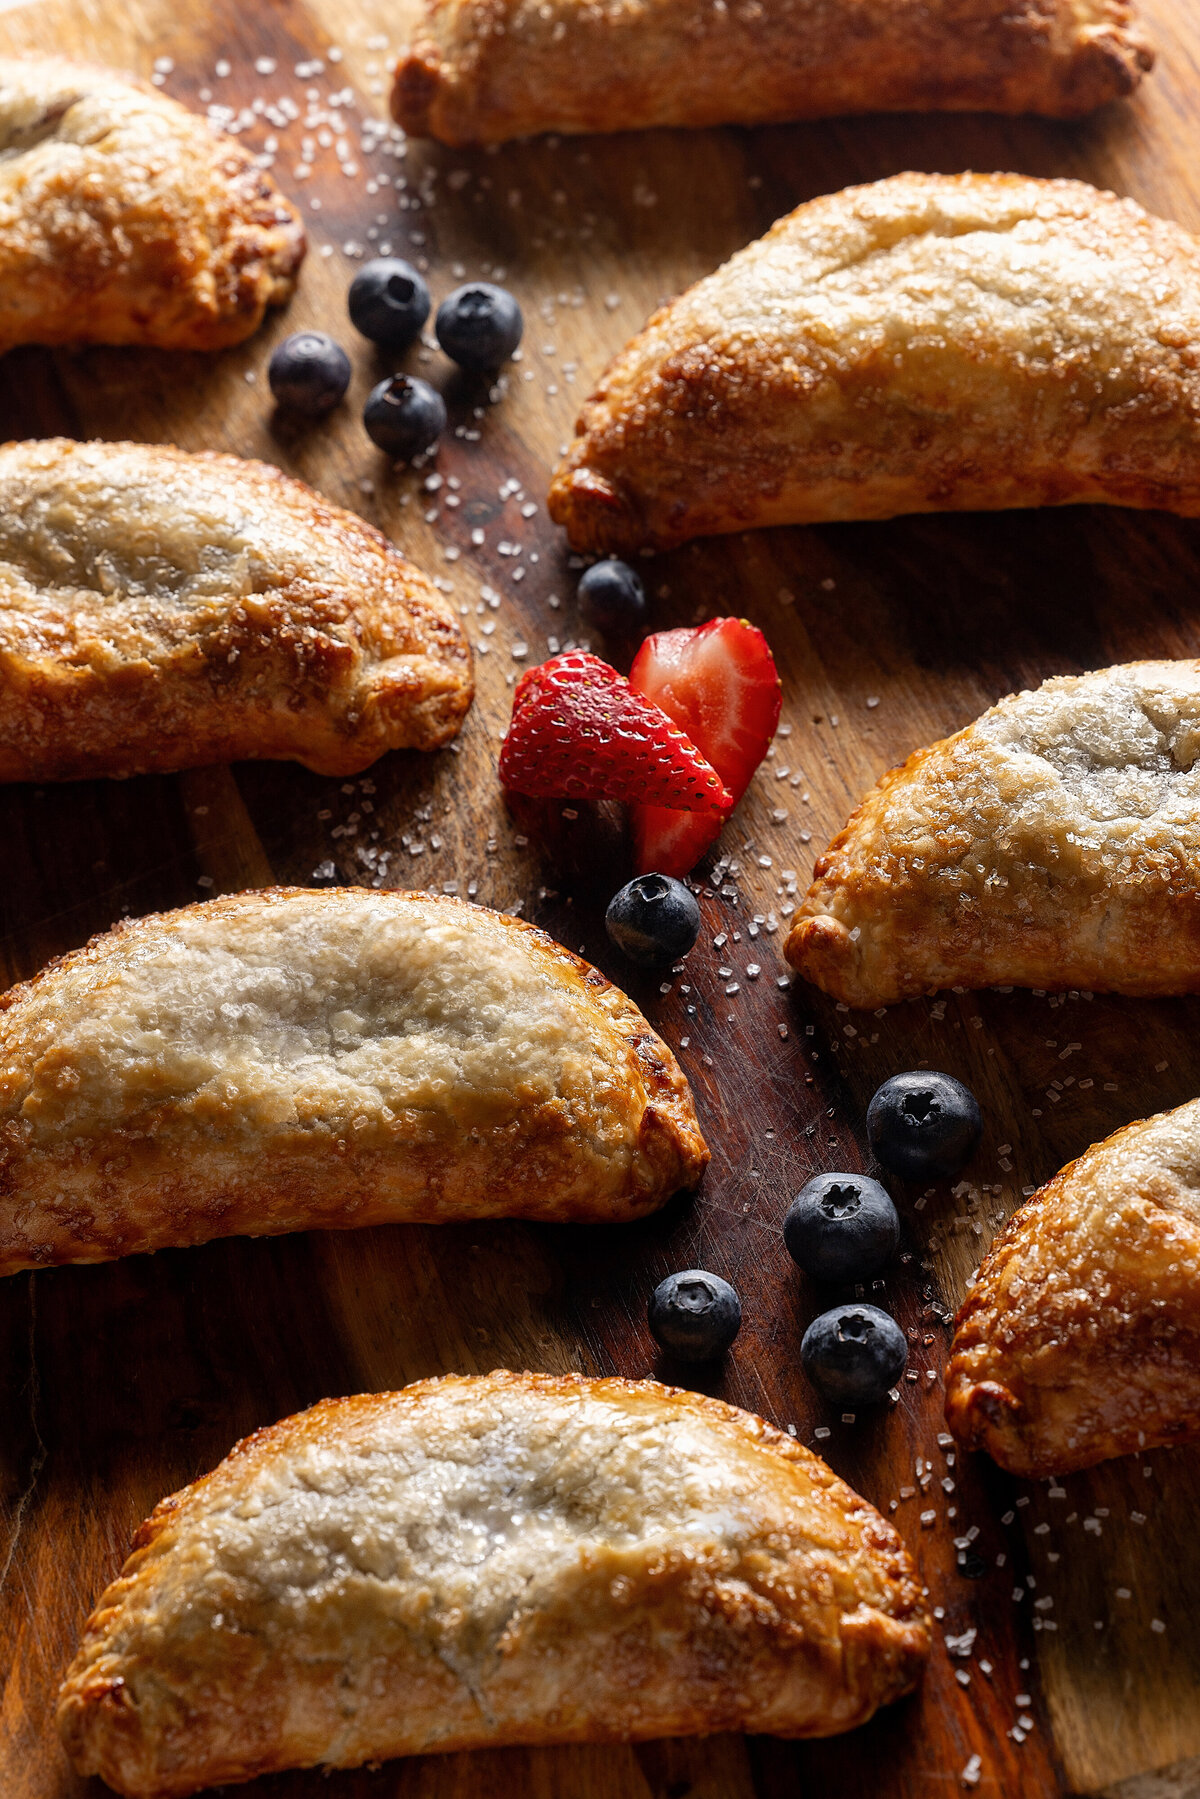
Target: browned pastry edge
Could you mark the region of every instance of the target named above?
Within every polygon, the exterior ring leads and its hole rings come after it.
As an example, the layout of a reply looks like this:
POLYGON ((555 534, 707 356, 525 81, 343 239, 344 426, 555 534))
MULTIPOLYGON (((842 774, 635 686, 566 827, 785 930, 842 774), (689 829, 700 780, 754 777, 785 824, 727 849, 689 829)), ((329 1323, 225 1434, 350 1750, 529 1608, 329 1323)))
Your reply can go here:
POLYGON ((457 147, 501 142, 538 133, 616 132, 649 127, 759 124, 871 112, 972 110, 1074 119, 1131 94, 1154 65, 1155 55, 1128 0, 1104 0, 1084 18, 1073 0, 1017 9, 996 0, 968 0, 892 18, 886 2, 874 27, 867 4, 845 22, 845 40, 838 41, 839 8, 775 7, 781 18, 712 17, 680 0, 677 20, 629 18, 615 29, 599 12, 557 4, 532 26, 515 0, 426 0, 420 22, 396 64, 390 109, 406 133, 457 147), (673 28, 680 53, 673 61, 667 54, 673 28), (607 75, 588 78, 592 64, 607 75))
MULTIPOLYGON (((819 888, 847 857, 853 861, 858 836, 882 812, 891 789, 914 781, 926 761, 939 755, 950 738, 916 749, 904 761, 885 771, 848 816, 847 822, 814 863, 811 880, 783 943, 786 962, 804 979, 837 1000, 856 1009, 870 1009, 940 992, 941 983, 913 977, 904 969, 898 969, 896 986, 884 993, 870 968, 863 970, 864 954, 859 940, 842 921, 826 913, 804 914, 806 905, 819 903, 819 888)), ((854 887, 853 876, 841 875, 837 887, 854 887)), ((971 725, 954 735, 964 735, 971 725)))
MULTIPOLYGON (((117 150, 111 187, 96 175, 75 219, 68 185, 54 206, 53 182, 30 226, 23 220, 18 196, 0 255, 18 297, 0 331, 0 353, 17 344, 125 344, 194 351, 216 351, 242 342, 259 328, 267 310, 290 299, 307 246, 299 210, 239 142, 212 128, 207 119, 135 75, 87 61, 29 53, 0 62, 66 71, 109 90, 122 87, 152 99, 156 115, 181 121, 175 131, 189 159, 207 159, 212 185, 171 210, 164 204, 157 235, 146 226, 144 195, 123 190, 136 160, 128 146, 117 150), (140 217, 119 254, 97 250, 98 239, 120 219, 122 203, 136 197, 140 217), (33 283, 22 301, 22 285, 33 283)), ((136 178, 148 179, 139 163, 136 178)))
MULTIPOLYGON (((654 1381, 497 1371, 485 1376, 442 1375, 394 1392, 327 1400, 241 1440, 214 1471, 160 1502, 135 1534, 129 1559, 97 1603, 60 1690, 57 1719, 64 1746, 80 1773, 99 1773, 119 1791, 139 1799, 181 1799, 202 1784, 244 1781, 284 1766, 270 1742, 246 1743, 237 1715, 220 1718, 202 1770, 178 1765, 167 1778, 144 1720, 121 1680, 102 1668, 107 1639, 166 1535, 185 1524, 189 1502, 207 1489, 242 1491, 244 1465, 285 1460, 296 1445, 352 1430, 370 1410, 413 1404, 449 1385, 567 1398, 625 1399, 633 1416, 638 1403, 689 1413, 802 1470, 815 1492, 796 1503, 836 1513, 884 1588, 886 1609, 866 1602, 839 1614, 834 1640, 807 1646, 797 1622, 787 1616, 787 1586, 774 1598, 775 1561, 789 1550, 783 1527, 767 1553, 755 1542, 742 1550, 743 1566, 730 1571, 698 1545, 677 1553, 670 1543, 645 1567, 619 1549, 622 1625, 638 1666, 642 1631, 677 1639, 681 1663, 701 1657, 705 1698, 687 1697, 682 1667, 675 1714, 668 1723, 654 1706, 645 1714, 629 1663, 622 1667, 623 1695, 615 1713, 610 1692, 568 1727, 531 1707, 528 1716, 498 1724, 484 1714, 467 1729, 421 1742, 422 1753, 526 1743, 633 1741, 661 1735, 700 1735, 750 1724, 772 1688, 778 1706, 791 1665, 804 1697, 806 1679, 837 1708, 821 1723, 789 1731, 782 1717, 761 1720, 772 1735, 821 1736, 850 1728, 915 1687, 928 1656, 930 1620, 917 1573, 895 1529, 815 1455, 758 1416, 715 1399, 654 1381), (749 1657, 754 1691, 744 1700, 730 1678, 738 1656, 749 1657)), ((556 1631, 561 1654, 575 1659, 585 1695, 591 1654, 603 1659, 615 1622, 600 1547, 581 1566, 583 1585, 569 1617, 549 1621, 550 1639, 532 1644, 534 1657, 553 1654, 556 1631)), ((819 1564, 843 1547, 826 1536, 830 1520, 811 1542, 813 1585, 830 1584, 819 1564)), ((509 1649, 530 1670, 529 1654, 520 1632, 509 1649)), ((218 1692, 200 1702, 219 1707, 225 1698, 218 1692)), ((801 1552, 803 1525, 790 1546, 801 1552)), ((356 1754, 333 1765, 358 1765, 356 1754)), ((836 1606, 833 1590, 822 1601, 836 1606)))
POLYGON ((1137 998, 1200 992, 1200 872, 1195 842, 1182 821, 1140 811, 1140 840, 1115 817, 1105 825, 1069 810, 1067 786, 1014 837, 997 817, 1002 790, 1015 805, 1021 782, 1034 794, 1042 782, 1020 766, 1026 751, 980 730, 988 720, 1015 718, 1054 688, 1074 695, 1081 709, 1139 695, 1150 712, 1179 692, 1200 692, 1200 659, 1150 659, 1048 680, 1037 689, 1003 697, 963 729, 917 751, 878 778, 816 863, 783 945, 785 958, 800 976, 848 1006, 867 1010, 952 988, 1020 987, 1114 992, 1137 998))
MULTIPOLYGON (((709 1159, 686 1078, 672 1054, 633 1002, 598 970, 528 922, 485 909, 507 929, 532 939, 563 982, 563 1003, 593 1005, 617 995, 620 1004, 598 1006, 597 1022, 628 1046, 645 1092, 631 1164, 613 1191, 600 1191, 600 1171, 589 1180, 572 1133, 553 1105, 530 1107, 519 1128, 461 1133, 461 1140, 408 1143, 380 1130, 334 1135, 327 1130, 284 1132, 245 1146, 237 1136, 238 1102, 204 1105, 204 1128, 188 1114, 183 1122, 207 1160, 199 1177, 172 1132, 174 1107, 169 1099, 100 1134, 43 1149, 30 1146, 25 1121, 10 1117, 0 1125, 0 1276, 33 1267, 101 1261, 233 1235, 265 1236, 321 1229, 349 1229, 394 1222, 437 1223, 484 1216, 522 1217, 549 1222, 626 1222, 657 1209, 678 1189, 694 1187, 709 1159)), ((171 912, 125 920, 0 995, 0 1043, 22 1001, 59 975, 101 965, 108 947, 155 927, 170 929, 171 912)), ((231 912, 307 895, 313 890, 278 886, 199 903, 182 911, 231 912)), ((472 914, 478 909, 457 898, 396 891, 385 897, 472 914)), ((326 889, 321 896, 334 903, 339 892, 361 896, 362 889, 326 889)))
POLYGON ((436 125, 436 113, 441 87, 441 59, 436 43, 428 38, 418 40, 412 48, 402 51, 396 66, 390 104, 392 115, 409 136, 437 140, 457 148, 457 140, 441 135, 436 125))
POLYGON ((1193 1103, 1134 1122, 1089 1148, 1022 1204, 990 1248, 959 1307, 945 1379, 945 1417, 953 1435, 965 1448, 986 1452, 1009 1473, 1032 1479, 1071 1473, 1138 1450, 1181 1445, 1200 1438, 1200 1228, 1170 1204, 1176 1171, 1169 1166, 1124 1182, 1125 1167, 1155 1130, 1200 1107, 1193 1103), (1088 1208, 1110 1210, 1107 1239, 1088 1232, 1088 1208))
MULTIPOLYGON (((271 464, 210 451, 188 453, 173 446, 45 439, 0 445, 0 483, 27 478, 19 459, 27 451, 31 486, 56 454, 51 471, 69 492, 75 454, 86 476, 111 457, 115 505, 128 458, 132 483, 160 468, 164 494, 177 480, 186 505, 190 472, 218 471, 290 526, 312 538, 312 560, 301 569, 285 558, 272 567, 268 531, 264 535, 262 583, 255 591, 193 603, 204 625, 178 640, 177 600, 167 597, 161 651, 151 654, 58 655, 5 644, 9 632, 0 613, 0 781, 54 781, 126 777, 245 759, 294 759, 321 775, 355 775, 392 749, 436 750, 456 736, 474 696, 469 640, 428 577, 377 528, 271 464)), ((170 528, 170 517, 131 515, 147 533, 170 528)))
POLYGON ((809 200, 653 315, 610 362, 580 409, 574 436, 552 477, 547 508, 574 550, 607 554, 665 551, 696 537, 762 527, 883 519, 924 512, 1103 503, 1200 515, 1199 380, 1200 242, 1177 225, 1085 182, 1001 174, 928 175, 911 171, 809 200), (977 233, 982 247, 960 268, 954 240, 977 233), (992 281, 1009 296, 998 311, 986 304, 992 281), (1159 294, 1169 295, 1170 320, 1159 311, 1159 294))
POLYGON ((222 311, 206 320, 199 319, 168 346, 205 351, 221 349, 239 344, 259 330, 267 311, 284 306, 293 295, 307 250, 307 239, 298 207, 282 193, 272 178, 235 142, 217 158, 214 167, 229 181, 230 191, 240 203, 238 219, 227 230, 213 271, 222 311))

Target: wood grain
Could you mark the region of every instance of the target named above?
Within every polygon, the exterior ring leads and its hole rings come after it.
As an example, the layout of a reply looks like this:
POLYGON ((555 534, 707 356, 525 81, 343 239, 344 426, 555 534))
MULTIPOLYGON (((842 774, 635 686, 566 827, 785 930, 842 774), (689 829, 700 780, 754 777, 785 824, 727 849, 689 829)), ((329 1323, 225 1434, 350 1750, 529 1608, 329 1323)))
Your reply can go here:
POLYGON ((361 119, 384 114, 387 67, 405 18, 388 0, 220 0, 196 10, 152 0, 45 0, 0 19, 0 47, 70 50, 147 72, 168 57, 167 92, 233 106, 349 91, 344 132, 254 116, 245 141, 278 140, 275 175, 303 204, 314 244, 295 303, 249 344, 217 357, 21 351, 0 362, 2 434, 122 435, 264 456, 362 511, 453 590, 479 650, 479 702, 454 752, 393 756, 353 783, 262 764, 106 785, 0 790, 7 877, 0 892, 0 979, 17 979, 121 917, 275 879, 305 882, 328 860, 349 880, 457 889, 535 919, 625 984, 682 1056, 715 1154, 701 1194, 635 1227, 570 1231, 503 1223, 240 1242, 10 1280, 0 1288, 0 1641, 8 1645, 0 1717, 0 1791, 14 1799, 83 1799, 51 1729, 52 1695, 83 1618, 154 1501, 214 1463, 240 1434, 327 1394, 386 1388, 432 1372, 509 1366, 684 1376, 654 1357, 643 1308, 662 1273, 698 1262, 736 1280, 747 1323, 712 1390, 790 1426, 896 1520, 919 1559, 944 1634, 923 1692, 849 1738, 808 1746, 740 1739, 435 1758, 330 1778, 300 1774, 261 1783, 262 1799, 794 1799, 914 1799, 953 1790, 976 1754, 981 1795, 1194 1794, 1200 1745, 1200 1454, 1145 1455, 1055 1484, 1026 1487, 938 1445, 946 1318, 997 1225, 1030 1189, 1096 1137, 1200 1091, 1197 1002, 1124 1003, 1078 995, 972 994, 854 1019, 811 990, 777 986, 787 891, 880 771, 1016 686, 1134 656, 1199 653, 1200 524, 1090 510, 771 532, 694 546, 646 564, 657 627, 733 610, 763 626, 781 663, 787 731, 725 836, 730 867, 704 890, 702 942, 668 992, 619 965, 602 932, 602 909, 617 875, 564 883, 507 819, 493 775, 518 670, 579 635, 572 570, 543 510, 548 475, 585 388, 658 300, 701 275, 803 198, 902 169, 1008 169, 1089 177, 1200 230, 1200 18, 1186 0, 1147 4, 1161 64, 1136 101, 1079 126, 975 118, 915 118, 510 146, 494 155, 408 147, 402 159, 360 150, 361 119), (905 1195, 905 1258, 877 1293, 909 1330, 913 1361, 897 1407, 850 1424, 822 1407, 798 1371, 799 1336, 823 1300, 783 1254, 779 1226, 788 1198, 812 1171, 863 1165, 865 1104, 880 1078, 921 1062, 950 1069, 979 1092, 989 1122, 983 1150, 959 1190, 905 1195), (445 487, 388 467, 360 432, 358 407, 386 363, 357 341, 351 401, 330 421, 303 429, 273 417, 264 382, 270 345, 302 324, 334 329, 349 344, 343 294, 359 250, 384 244, 427 261, 436 299, 466 276, 503 271, 527 310, 525 351, 494 400, 423 349, 409 363, 445 386, 453 424, 435 463, 445 487))

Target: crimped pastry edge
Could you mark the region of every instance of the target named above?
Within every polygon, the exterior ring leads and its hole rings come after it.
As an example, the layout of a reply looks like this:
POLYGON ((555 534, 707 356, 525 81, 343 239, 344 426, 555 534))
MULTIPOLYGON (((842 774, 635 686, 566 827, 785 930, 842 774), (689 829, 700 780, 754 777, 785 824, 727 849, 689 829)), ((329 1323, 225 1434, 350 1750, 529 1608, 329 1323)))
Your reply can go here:
MULTIPOLYGON (((197 1492, 238 1475, 243 1461, 285 1453, 291 1437, 374 1406, 387 1407, 403 1400, 418 1404, 423 1396, 449 1386, 469 1385, 492 1391, 506 1389, 566 1398, 586 1396, 644 1399, 691 1412, 720 1428, 733 1428, 753 1445, 803 1468, 847 1522, 857 1519, 875 1558, 881 1558, 886 1586, 896 1599, 892 1611, 863 1605, 842 1617, 847 1656, 842 1674, 857 1687, 865 1674, 880 1673, 881 1680, 860 1690, 860 1713, 830 1727, 832 1732, 849 1728, 914 1689, 929 1653, 931 1624, 923 1588, 909 1554, 894 1527, 817 1456, 758 1415, 708 1396, 653 1381, 499 1370, 480 1376, 450 1374, 419 1381, 399 1391, 328 1399, 241 1439, 210 1473, 162 1500, 134 1535, 130 1553, 116 1579, 104 1590, 83 1630, 80 1647, 60 1686, 56 1718, 64 1745, 80 1773, 97 1773, 131 1799, 182 1799, 198 1787, 186 1774, 167 1782, 127 1782, 120 1777, 125 1754, 137 1752, 135 1722, 110 1680, 103 1677, 89 1689, 89 1670, 127 1594, 135 1588, 141 1569, 154 1558, 157 1543, 197 1492), (89 1743, 89 1724, 100 1718, 116 1731, 109 1745, 89 1743)), ((560 1735, 531 1721, 530 1731, 432 1744, 424 1753, 507 1744, 641 1740, 662 1730, 624 1732, 608 1730, 560 1735)), ((259 1765, 221 1770, 221 1783, 248 1780, 275 1767, 259 1765)), ((781 1622, 779 1653, 785 1654, 790 1627, 781 1622)), ((673 1734, 706 1734, 691 1728, 673 1734)))

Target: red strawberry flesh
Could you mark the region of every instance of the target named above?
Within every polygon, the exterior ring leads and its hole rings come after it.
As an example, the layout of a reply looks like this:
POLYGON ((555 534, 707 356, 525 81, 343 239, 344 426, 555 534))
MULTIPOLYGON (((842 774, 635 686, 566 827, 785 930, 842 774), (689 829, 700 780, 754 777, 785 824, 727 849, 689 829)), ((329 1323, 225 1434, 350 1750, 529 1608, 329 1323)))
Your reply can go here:
POLYGON ((562 797, 647 803, 720 818, 733 801, 717 773, 681 729, 652 702, 632 690, 623 677, 599 658, 577 650, 554 657, 522 676, 514 695, 512 720, 501 751, 499 771, 502 784, 510 791, 533 797, 562 797))
MULTIPOLYGON (((731 794, 731 807, 743 795, 775 732, 782 702, 778 671, 763 633, 746 621, 719 617, 700 627, 657 633, 644 641, 630 672, 630 686, 650 698, 682 728, 710 760, 731 794)), ((683 815, 666 807, 646 804, 630 809, 636 868, 683 877, 715 841, 725 820, 683 815)))

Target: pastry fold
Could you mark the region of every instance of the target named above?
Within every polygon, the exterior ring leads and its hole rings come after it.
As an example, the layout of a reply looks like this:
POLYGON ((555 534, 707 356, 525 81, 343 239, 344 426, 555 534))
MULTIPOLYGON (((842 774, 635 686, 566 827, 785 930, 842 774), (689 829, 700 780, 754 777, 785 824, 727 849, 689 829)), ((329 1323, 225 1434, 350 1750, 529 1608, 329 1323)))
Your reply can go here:
POLYGON ((1200 1436, 1200 1100, 1130 1125, 1087 1151, 1021 1207, 987 1256, 959 1312, 946 1382, 946 1417, 955 1437, 967 1447, 984 1449, 1006 1469, 1028 1478, 1063 1473, 1143 1448, 1180 1443, 1200 1436))
POLYGON ((593 968, 529 925, 463 902, 416 893, 280 888, 234 895, 122 924, 0 997, 0 1274, 57 1263, 91 1262, 224 1236, 507 1215, 551 1221, 618 1221, 642 1215, 697 1179, 708 1158, 687 1083, 670 1052, 630 1000, 593 968))
POLYGON ((365 522, 263 463, 160 446, 57 439, 0 446, 0 780, 61 780, 160 772, 242 758, 293 758, 322 774, 353 774, 393 748, 435 749, 456 735, 473 693, 470 649, 457 619, 429 580, 365 522))
POLYGON ((795 0, 698 6, 694 0, 629 0, 602 6, 585 0, 427 0, 414 40, 398 61, 391 105, 405 132, 454 145, 495 142, 542 132, 608 132, 659 126, 751 124, 861 112, 975 110, 1074 117, 1134 91, 1154 56, 1126 0, 1043 0, 1036 6, 993 0, 795 0))
POLYGON ((1145 661, 1053 680, 1003 700, 958 734, 918 752, 880 779, 815 866, 813 883, 794 917, 784 954, 799 974, 849 1006, 874 1007, 947 987, 1017 986, 1166 996, 1200 991, 1200 661, 1145 661))
POLYGON ((1181 228, 1081 182, 1006 175, 902 175, 803 204, 712 275, 660 310, 611 365, 579 416, 575 438, 553 479, 549 510, 577 550, 629 552, 757 526, 886 518, 901 513, 1099 502, 1200 514, 1200 244, 1181 228))
POLYGON ((498 1745, 623 1740, 741 1730, 797 1737, 843 1732, 915 1685, 929 1650, 929 1630, 919 1579, 894 1530, 810 1452, 759 1418, 714 1400, 645 1381, 502 1373, 424 1381, 402 1391, 330 1400, 244 1440, 212 1474, 163 1502, 138 1532, 121 1576, 101 1598, 59 1695, 59 1729, 80 1774, 97 1773, 128 1799, 178 1799, 199 1789, 289 1767, 351 1767, 392 1756, 498 1745))
POLYGON ((0 352, 21 344, 138 344, 171 349, 214 350, 239 342, 258 328, 266 309, 290 298, 306 244, 298 213, 244 147, 157 90, 101 68, 56 57, 0 58, 0 352))

